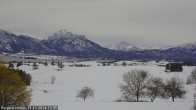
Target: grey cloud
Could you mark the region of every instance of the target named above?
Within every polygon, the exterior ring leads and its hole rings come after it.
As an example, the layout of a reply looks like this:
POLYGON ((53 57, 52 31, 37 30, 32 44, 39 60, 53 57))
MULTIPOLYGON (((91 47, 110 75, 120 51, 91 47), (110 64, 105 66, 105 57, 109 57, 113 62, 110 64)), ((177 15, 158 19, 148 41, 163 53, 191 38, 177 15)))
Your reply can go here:
POLYGON ((196 0, 30 0, 19 0, 15 1, 11 0, 2 0, 0 3, 0 28, 4 29, 20 34, 24 34, 31 35, 40 39, 46 38, 51 35, 55 32, 61 29, 66 29, 75 33, 80 34, 86 35, 90 39, 100 43, 121 42, 119 41, 125 40, 136 45, 148 46, 152 46, 173 45, 196 41, 196 6, 196 0))

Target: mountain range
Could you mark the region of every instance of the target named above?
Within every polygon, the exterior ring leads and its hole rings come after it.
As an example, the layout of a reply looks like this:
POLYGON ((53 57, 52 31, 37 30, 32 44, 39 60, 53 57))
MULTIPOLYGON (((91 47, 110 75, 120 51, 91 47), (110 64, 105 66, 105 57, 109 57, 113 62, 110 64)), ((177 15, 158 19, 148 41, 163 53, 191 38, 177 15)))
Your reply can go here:
POLYGON ((67 56, 72 57, 94 58, 106 58, 118 60, 140 60, 144 61, 157 60, 178 61, 187 61, 196 62, 196 43, 190 43, 166 49, 153 49, 149 50, 140 48, 128 43, 124 42, 124 41, 110 49, 102 47, 101 45, 97 44, 94 42, 87 39, 86 37, 87 36, 74 34, 65 30, 59 30, 61 31, 55 33, 51 36, 46 39, 40 40, 24 35, 16 35, 10 32, 4 30, 0 30, 0 52, 13 53, 18 53, 20 52, 34 54, 55 55, 67 56))

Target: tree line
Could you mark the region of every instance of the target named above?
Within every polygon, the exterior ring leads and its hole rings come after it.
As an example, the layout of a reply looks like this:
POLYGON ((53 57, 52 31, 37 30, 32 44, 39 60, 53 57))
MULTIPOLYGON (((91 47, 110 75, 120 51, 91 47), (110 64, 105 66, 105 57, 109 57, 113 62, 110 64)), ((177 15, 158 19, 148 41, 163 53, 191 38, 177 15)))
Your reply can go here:
POLYGON ((120 86, 120 89, 122 93, 122 97, 116 101, 126 101, 131 102, 135 101, 136 102, 143 101, 139 98, 149 97, 151 100, 152 103, 154 101, 156 97, 165 98, 170 98, 171 96, 173 103, 177 97, 182 98, 185 96, 186 92, 184 88, 182 80, 176 77, 173 77, 165 83, 162 81, 164 80, 158 77, 150 77, 150 75, 147 71, 143 70, 133 70, 124 74, 123 75, 123 82, 120 86))
MULTIPOLYGON (((143 70, 131 70, 131 71, 124 74, 123 75, 123 82, 119 87, 122 94, 122 96, 115 101, 120 102, 140 102, 145 100, 139 100, 142 98, 150 98, 150 101, 153 102, 157 97, 162 98, 171 98, 173 102, 174 102, 176 98, 182 98, 185 96, 186 92, 184 88, 183 81, 176 77, 172 77, 172 78, 165 82, 164 82, 162 78, 156 77, 152 77, 147 71, 143 70)), ((88 87, 85 87, 81 89, 78 94, 77 97, 82 98, 85 102, 86 98, 93 97, 94 95, 94 91, 92 88, 88 87)), ((195 77, 192 78, 196 78, 196 69, 195 69, 191 76, 195 76, 195 77), (193 75, 194 72, 195 75, 193 75)))

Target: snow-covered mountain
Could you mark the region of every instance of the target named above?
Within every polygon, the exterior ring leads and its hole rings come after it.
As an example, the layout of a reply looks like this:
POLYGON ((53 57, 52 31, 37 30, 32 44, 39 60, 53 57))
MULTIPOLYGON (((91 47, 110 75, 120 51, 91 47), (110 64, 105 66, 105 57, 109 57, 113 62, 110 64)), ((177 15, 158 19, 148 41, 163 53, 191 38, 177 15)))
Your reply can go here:
POLYGON ((165 49, 150 49, 152 50, 139 48, 135 46, 125 42, 122 42, 112 50, 103 47, 87 39, 84 35, 80 35, 74 34, 65 30, 61 30, 61 31, 55 33, 47 39, 41 40, 41 41, 37 39, 24 35, 16 35, 7 31, 1 30, 0 31, 0 52, 13 53, 20 53, 20 52, 37 54, 52 55, 58 55, 75 57, 96 58, 106 58, 120 60, 142 60, 146 61, 153 60, 158 60, 179 61, 192 61, 196 62, 196 43, 191 43, 165 49))
POLYGON ((54 51, 50 49, 44 45, 37 39, 24 35, 16 35, 7 31, 1 30, 0 31, 0 51, 3 52, 17 53, 22 52, 28 53, 45 54, 50 54, 50 52, 54 51))
POLYGON ((184 49, 192 49, 190 50, 195 49, 196 49, 196 42, 194 43, 188 43, 181 45, 177 46, 177 48, 184 49))
POLYGON ((60 30, 60 31, 55 33, 50 37, 47 39, 41 41, 42 43, 48 47, 57 51, 58 51, 58 54, 78 54, 79 56, 82 55, 100 55, 100 54, 106 52, 104 51, 108 50, 95 43, 87 39, 84 35, 80 35, 74 34, 65 30, 60 30))
POLYGON ((167 58, 179 60, 183 60, 185 59, 191 61, 195 61, 196 63, 196 43, 189 43, 181 45, 174 47, 170 48, 160 52, 165 56, 162 57, 167 57, 167 58))
POLYGON ((135 45, 128 43, 124 41, 123 41, 118 44, 112 47, 109 48, 113 50, 128 52, 135 51, 143 51, 144 49, 137 47, 135 45))

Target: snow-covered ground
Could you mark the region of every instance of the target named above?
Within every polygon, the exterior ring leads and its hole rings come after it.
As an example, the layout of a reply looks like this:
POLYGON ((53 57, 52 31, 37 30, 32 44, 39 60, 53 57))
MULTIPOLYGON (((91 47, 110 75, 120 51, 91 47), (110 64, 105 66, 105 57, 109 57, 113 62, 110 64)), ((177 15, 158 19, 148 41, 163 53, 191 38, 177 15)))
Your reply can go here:
POLYGON ((24 65, 19 68, 22 69, 31 74, 33 79, 30 87, 32 90, 32 100, 31 105, 58 105, 59 110, 191 110, 194 104, 194 92, 196 94, 195 85, 185 85, 185 90, 186 88, 187 93, 184 99, 178 99, 174 102, 170 99, 161 99, 157 98, 154 102, 150 102, 150 100, 151 99, 145 99, 149 101, 149 102, 113 102, 121 96, 119 86, 122 82, 122 75, 127 72, 134 69, 140 69, 147 70, 151 75, 155 77, 157 76, 163 78, 165 81, 169 79, 173 76, 177 76, 178 77, 186 82, 187 77, 195 67, 183 67, 183 72, 178 72, 166 73, 165 68, 156 65, 142 66, 143 65, 137 66, 125 66, 127 67, 119 66, 96 66, 99 65, 95 62, 81 62, 83 64, 92 65, 89 67, 71 67, 67 66, 72 64, 70 63, 65 63, 64 62, 65 66, 62 71, 57 71, 58 66, 53 66, 49 64, 46 68, 43 64, 39 64, 39 69, 35 70, 32 70, 32 66, 24 65), (95 92, 95 96, 86 100, 85 102, 81 99, 75 97, 81 88, 86 86, 93 88, 95 92), (56 80, 54 84, 51 84, 51 76, 55 76, 56 80), (45 90, 48 93, 44 93, 45 90))

